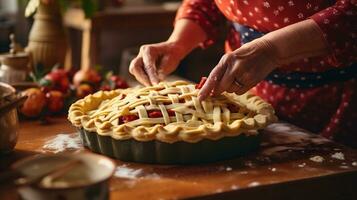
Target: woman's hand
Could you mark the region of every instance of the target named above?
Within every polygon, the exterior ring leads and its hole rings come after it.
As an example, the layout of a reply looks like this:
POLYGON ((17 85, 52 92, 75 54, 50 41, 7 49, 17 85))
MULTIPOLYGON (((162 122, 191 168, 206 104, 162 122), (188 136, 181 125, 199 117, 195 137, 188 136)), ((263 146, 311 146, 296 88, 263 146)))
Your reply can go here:
POLYGON ((176 21, 174 29, 169 39, 165 42, 155 44, 143 45, 140 49, 138 56, 134 59, 132 61, 129 67, 130 73, 134 75, 138 81, 146 86, 156 84, 161 81, 169 74, 173 72, 177 67, 180 61, 190 52, 206 39, 206 34, 202 28, 197 24, 195 22, 188 19, 181 19, 176 21))
POLYGON ((184 51, 182 46, 174 42, 165 42, 154 44, 150 44, 141 46, 138 56, 131 61, 129 68, 130 73, 134 75, 137 80, 141 83, 147 86, 159 83, 162 80, 169 74, 173 72, 177 67, 182 58, 187 54, 184 51))
POLYGON ((267 41, 263 39, 258 39, 244 45, 238 49, 230 53, 225 54, 210 74, 206 82, 200 91, 199 96, 200 100, 204 100, 207 96, 215 96, 225 91, 230 92, 234 92, 238 94, 242 94, 244 93, 261 81, 272 71, 278 66, 276 59, 276 51, 272 45, 267 41))
POLYGON ((261 81, 273 70, 277 67, 305 58, 326 55, 329 51, 328 47, 322 36, 319 26, 312 20, 308 19, 269 33, 260 38, 248 43, 231 53, 224 55, 218 64, 213 70, 199 93, 201 101, 210 95, 216 95, 226 91, 240 94, 244 93, 261 81))

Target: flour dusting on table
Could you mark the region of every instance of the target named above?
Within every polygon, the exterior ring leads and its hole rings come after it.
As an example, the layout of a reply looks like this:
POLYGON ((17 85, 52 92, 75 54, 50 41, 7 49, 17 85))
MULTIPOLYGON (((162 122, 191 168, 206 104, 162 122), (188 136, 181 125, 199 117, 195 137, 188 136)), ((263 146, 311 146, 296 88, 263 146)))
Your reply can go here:
POLYGON ((68 150, 74 150, 82 148, 83 146, 81 142, 81 141, 79 133, 73 133, 71 134, 58 134, 54 137, 49 140, 43 145, 42 150, 47 152, 58 153, 68 150))
POLYGON ((157 174, 155 173, 147 173, 142 169, 136 169, 128 167, 129 166, 125 164, 123 165, 117 166, 116 170, 114 174, 115 177, 120 178, 134 179, 143 178, 157 178, 161 177, 157 174))

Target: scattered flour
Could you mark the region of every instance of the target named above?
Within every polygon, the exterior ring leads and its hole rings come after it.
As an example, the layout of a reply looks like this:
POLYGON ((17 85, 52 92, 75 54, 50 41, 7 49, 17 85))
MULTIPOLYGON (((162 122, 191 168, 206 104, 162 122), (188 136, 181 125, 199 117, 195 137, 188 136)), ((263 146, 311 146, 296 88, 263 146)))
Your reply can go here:
POLYGON ((228 171, 232 171, 232 168, 230 167, 226 167, 226 169, 224 170, 228 171))
POLYGON ((58 153, 68 150, 74 150, 79 149, 83 147, 80 137, 78 133, 75 133, 71 134, 58 134, 54 137, 49 140, 43 145, 42 150, 47 152, 58 153))
POLYGON ((357 166, 357 162, 352 162, 352 166, 357 166))
POLYGON ((345 160, 344 154, 341 152, 337 152, 333 154, 332 153, 331 158, 332 158, 340 160, 345 160))
POLYGON ((302 163, 297 166, 301 168, 302 168, 306 166, 306 163, 302 163))
POLYGON ((320 162, 320 163, 324 161, 325 159, 323 157, 319 156, 314 156, 310 158, 311 161, 316 162, 320 162))
POLYGON ((251 182, 252 183, 248 184, 249 187, 253 187, 258 186, 261 184, 258 182, 251 182))
POLYGON ((239 186, 237 185, 232 185, 231 188, 233 190, 239 189, 239 186))
POLYGON ((136 169, 130 168, 125 164, 120 166, 119 167, 118 165, 114 174, 115 177, 122 178, 132 179, 147 178, 157 178, 161 177, 159 175, 155 173, 151 173, 149 174, 145 173, 142 169, 136 169))

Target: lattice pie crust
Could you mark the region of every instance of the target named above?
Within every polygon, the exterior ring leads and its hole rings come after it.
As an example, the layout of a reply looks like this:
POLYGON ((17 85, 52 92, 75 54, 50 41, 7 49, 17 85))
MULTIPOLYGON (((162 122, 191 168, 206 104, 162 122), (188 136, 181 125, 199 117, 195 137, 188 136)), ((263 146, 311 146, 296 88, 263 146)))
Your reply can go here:
POLYGON ((101 91, 77 101, 70 106, 68 118, 74 126, 105 136, 110 136, 115 139, 119 140, 134 139, 140 141, 146 141, 157 140, 168 143, 183 141, 193 143, 205 139, 217 140, 223 137, 232 136, 236 136, 242 134, 256 134, 256 130, 261 129, 265 127, 272 122, 276 121, 273 108, 259 97, 253 95, 248 93, 241 95, 237 95, 233 93, 224 93, 217 97, 213 97, 203 101, 198 100, 197 95, 199 90, 195 88, 195 85, 184 81, 178 81, 174 82, 163 82, 154 86, 139 88, 132 88, 121 90, 105 91, 101 91))

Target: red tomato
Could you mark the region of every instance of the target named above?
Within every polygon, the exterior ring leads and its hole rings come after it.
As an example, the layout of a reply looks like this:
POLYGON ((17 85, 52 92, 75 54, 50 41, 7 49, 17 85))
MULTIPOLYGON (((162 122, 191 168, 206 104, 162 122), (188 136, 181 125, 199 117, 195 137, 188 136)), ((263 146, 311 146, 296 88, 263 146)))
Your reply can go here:
POLYGON ((44 107, 46 104, 46 99, 44 94, 40 89, 36 88, 30 88, 26 90, 22 93, 28 97, 20 109, 20 112, 24 115, 28 117, 35 117, 39 115, 42 111, 44 107))
POLYGON ((55 90, 58 90, 64 93, 65 93, 68 91, 70 84, 67 74, 67 72, 63 69, 54 69, 44 77, 44 80, 50 81, 50 87, 55 90))
POLYGON ((76 93, 77 98, 83 98, 88 95, 93 93, 94 91, 92 87, 88 84, 81 84, 81 86, 80 84, 78 88, 77 86, 76 93))
POLYGON ((76 72, 73 78, 73 84, 77 87, 82 83, 87 82, 95 84, 98 84, 101 80, 101 76, 93 69, 87 69, 85 70, 80 70, 76 72))
POLYGON ((51 91, 50 91, 46 94, 47 102, 47 107, 50 112, 55 113, 60 112, 64 106, 64 96, 62 92, 54 90, 51 91))

